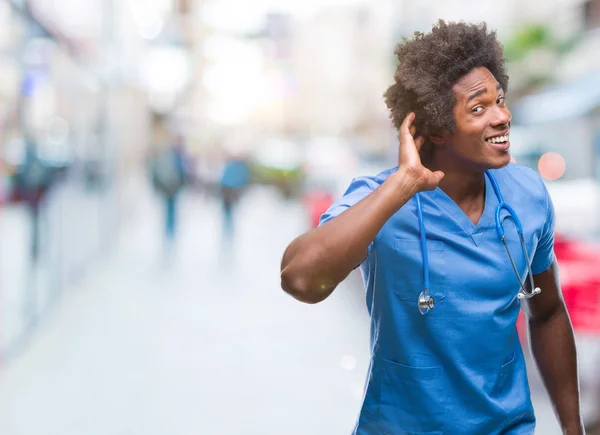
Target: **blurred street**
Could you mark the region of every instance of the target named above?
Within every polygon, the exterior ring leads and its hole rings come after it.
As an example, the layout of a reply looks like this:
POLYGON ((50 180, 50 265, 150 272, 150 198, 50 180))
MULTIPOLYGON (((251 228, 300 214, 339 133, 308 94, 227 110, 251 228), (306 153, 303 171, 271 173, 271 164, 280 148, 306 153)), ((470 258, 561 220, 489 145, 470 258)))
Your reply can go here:
MULTIPOLYGON (((502 46, 510 81, 510 153, 512 161, 538 172, 554 203, 556 218, 555 251, 560 267, 563 296, 572 319, 578 347, 584 418, 600 422, 600 191, 600 57, 589 54, 600 51, 600 0, 538 1, 473 2, 370 0, 281 1, 211 0, 0 0, 0 435, 342 435, 351 433, 360 409, 369 361, 369 326, 361 275, 355 270, 325 302, 310 306, 294 300, 280 288, 280 261, 292 239, 318 225, 320 216, 344 193, 353 177, 373 175, 398 164, 398 133, 385 95, 397 78, 397 42, 429 30, 439 20, 485 22, 502 46)), ((561 434, 540 378, 526 349, 538 435, 561 434)), ((483 338, 473 331, 473 347, 483 338)))
POLYGON ((299 304, 279 289, 279 261, 285 245, 305 224, 299 204, 283 202, 272 190, 255 189, 243 202, 234 253, 220 242, 220 210, 216 202, 194 197, 185 198, 182 228, 184 233, 171 264, 164 264, 158 237, 160 216, 151 196, 142 196, 137 213, 121 235, 119 248, 109 262, 96 270, 79 286, 70 290, 68 300, 46 319, 33 345, 4 372, 0 386, 0 434, 218 434, 222 433, 257 434, 324 434, 349 433, 360 404, 361 387, 368 362, 368 320, 358 305, 360 297, 346 284, 328 302, 314 306, 299 304), (350 358, 345 371, 339 364, 344 354, 356 358, 355 369, 350 358))
MULTIPOLYGON (((234 251, 222 241, 220 206, 213 198, 187 194, 182 201, 182 238, 177 241, 172 261, 164 263, 160 243, 160 216, 154 195, 140 182, 138 199, 119 237, 118 246, 107 261, 96 266, 80 284, 70 288, 63 303, 44 320, 34 341, 4 370, 0 383, 0 433, 6 435, 79 435, 130 434, 134 435, 233 434, 263 435, 294 434, 334 435, 349 434, 359 409, 365 372, 368 364, 368 318, 363 304, 360 277, 352 274, 326 302, 310 306, 295 301, 280 290, 278 267, 283 249, 294 236, 306 228, 305 212, 296 201, 286 201, 273 189, 261 187, 252 189, 240 204, 234 251)), ((532 386, 538 418, 538 434, 551 435, 560 433, 539 381, 533 375, 532 386)))

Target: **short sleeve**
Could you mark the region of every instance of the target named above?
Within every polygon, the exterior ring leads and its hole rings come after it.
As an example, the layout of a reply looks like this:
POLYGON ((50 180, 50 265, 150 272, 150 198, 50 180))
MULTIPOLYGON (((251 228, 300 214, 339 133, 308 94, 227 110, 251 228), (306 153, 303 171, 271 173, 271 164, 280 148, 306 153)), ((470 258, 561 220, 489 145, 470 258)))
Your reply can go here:
POLYGON ((555 221, 555 212, 552 200, 545 186, 543 186, 545 197, 546 195, 546 220, 541 233, 541 237, 533 257, 531 269, 534 275, 541 273, 547 270, 555 260, 554 247, 555 221))
MULTIPOLYGON (((359 202, 375 190, 379 185, 376 181, 368 177, 359 177, 354 179, 342 197, 331 205, 329 208, 320 218, 319 226, 321 226, 328 222, 342 213, 346 210, 359 202)), ((373 241, 369 247, 369 253, 370 253, 373 245, 373 241)))

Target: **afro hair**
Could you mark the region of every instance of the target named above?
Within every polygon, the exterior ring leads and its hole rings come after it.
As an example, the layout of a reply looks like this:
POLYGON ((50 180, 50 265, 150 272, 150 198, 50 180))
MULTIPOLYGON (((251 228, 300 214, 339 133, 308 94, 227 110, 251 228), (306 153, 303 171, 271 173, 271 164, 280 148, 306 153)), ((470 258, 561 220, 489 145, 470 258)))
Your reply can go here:
POLYGON ((453 111, 455 100, 452 88, 463 77, 477 67, 487 67, 506 92, 508 85, 508 77, 504 65, 503 48, 497 39, 495 31, 488 31, 486 23, 474 24, 439 20, 430 33, 415 32, 412 39, 406 39, 396 46, 395 53, 399 62, 394 75, 394 84, 389 87, 383 96, 390 111, 390 116, 396 128, 399 128, 403 120, 410 112, 414 112, 417 134, 428 138, 432 135, 441 135, 454 132, 455 126, 453 111))

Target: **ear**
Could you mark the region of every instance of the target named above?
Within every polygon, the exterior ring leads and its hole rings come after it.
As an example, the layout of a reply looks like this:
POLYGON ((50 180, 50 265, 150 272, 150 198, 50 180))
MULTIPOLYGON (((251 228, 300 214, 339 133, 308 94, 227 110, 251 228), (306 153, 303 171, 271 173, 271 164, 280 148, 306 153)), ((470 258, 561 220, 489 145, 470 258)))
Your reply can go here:
POLYGON ((430 140, 435 144, 437 145, 441 145, 445 142, 444 141, 443 137, 439 136, 432 136, 434 135, 430 136, 430 140))

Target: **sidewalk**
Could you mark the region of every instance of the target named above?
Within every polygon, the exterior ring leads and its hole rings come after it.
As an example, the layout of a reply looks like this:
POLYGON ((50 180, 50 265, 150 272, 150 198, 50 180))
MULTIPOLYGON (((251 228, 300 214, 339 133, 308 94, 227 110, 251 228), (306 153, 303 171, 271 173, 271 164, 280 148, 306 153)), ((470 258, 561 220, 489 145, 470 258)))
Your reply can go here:
POLYGON ((101 231, 106 228, 106 198, 99 194, 87 192, 80 186, 65 181, 52 190, 40 213, 39 255, 37 264, 33 264, 30 254, 32 221, 26 204, 3 204, 0 213, 0 351, 6 357, 11 357, 38 317, 43 316, 51 306, 59 301, 63 290, 71 285, 76 284, 78 279, 99 254, 102 236, 101 231))
POLYGON ((140 209, 139 216, 145 217, 124 231, 122 241, 114 257, 76 290, 65 296, 62 306, 46 321, 31 348, 4 372, 0 389, 0 433, 8 435, 81 434, 325 434, 348 433, 357 413, 367 363, 368 337, 366 318, 356 319, 342 295, 316 307, 296 303, 279 289, 278 267, 283 248, 303 223, 298 205, 283 202, 269 192, 258 191, 245 204, 235 252, 229 256, 221 242, 218 203, 189 200, 185 206, 186 212, 182 227, 185 236, 169 269, 160 263, 160 240, 153 236, 158 224, 149 208, 140 209), (345 354, 356 357, 356 367, 341 368, 340 361, 345 354), (273 212, 279 213, 281 219, 273 220, 273 212))

